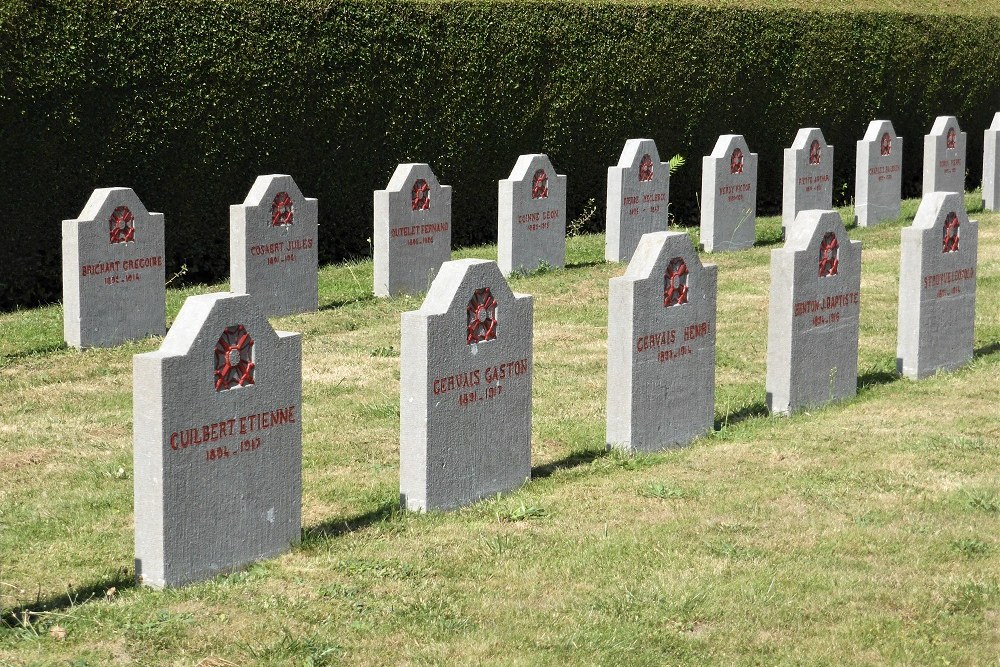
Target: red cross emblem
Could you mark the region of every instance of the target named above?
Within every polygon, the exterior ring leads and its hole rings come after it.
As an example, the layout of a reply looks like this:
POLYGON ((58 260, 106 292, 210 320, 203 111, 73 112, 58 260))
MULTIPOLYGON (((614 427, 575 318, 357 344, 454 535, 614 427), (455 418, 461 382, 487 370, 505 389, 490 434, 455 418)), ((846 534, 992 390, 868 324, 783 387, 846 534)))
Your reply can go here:
POLYGON ((547 198, 549 192, 547 175, 544 169, 539 169, 534 174, 531 193, 531 198, 534 199, 547 198))
POLYGON ((731 156, 731 174, 743 174, 743 167, 744 157, 740 148, 735 148, 731 156))
POLYGON ((943 252, 955 252, 959 250, 959 244, 960 236, 959 232, 960 224, 959 220, 955 212, 950 212, 946 218, 943 229, 943 252))
POLYGON ((881 156, 888 156, 891 154, 892 146, 892 139, 889 133, 884 133, 881 138, 881 142, 880 149, 881 156))
POLYGON ((832 232, 828 232, 823 238, 820 246, 819 259, 819 277, 827 277, 837 275, 839 267, 839 244, 836 235, 832 232))
POLYGON ((644 154, 640 162, 638 180, 641 182, 645 182, 652 181, 653 177, 653 162, 649 154, 644 154))
POLYGON ((414 183, 412 190, 412 210, 416 211, 421 210, 430 210, 430 197, 429 186, 425 179, 417 179, 414 183))
POLYGON ((949 128, 947 135, 946 142, 946 149, 956 149, 956 142, 957 134, 955 128, 949 128))
POLYGON ((216 391, 222 391, 237 387, 254 384, 253 340, 242 324, 225 329, 215 348, 215 370, 214 374, 216 391))
POLYGON ((135 230, 134 229, 134 217, 130 210, 126 205, 115 208, 109 220, 110 243, 126 243, 134 241, 135 230))
POLYGON ((294 208, 293 203, 287 192, 280 192, 276 194, 272 203, 272 226, 284 226, 293 224, 293 216, 294 208))
POLYGON ((683 304, 688 302, 688 269, 682 257, 676 257, 670 261, 666 270, 664 278, 664 306, 669 307, 683 304))
POLYGON ((821 155, 822 151, 820 142, 818 140, 814 140, 810 146, 808 163, 811 165, 819 165, 821 162, 821 155))
POLYGON ((467 307, 468 324, 467 333, 467 344, 471 344, 496 339, 496 329, 497 325, 496 312, 497 303, 487 286, 475 291, 467 307))

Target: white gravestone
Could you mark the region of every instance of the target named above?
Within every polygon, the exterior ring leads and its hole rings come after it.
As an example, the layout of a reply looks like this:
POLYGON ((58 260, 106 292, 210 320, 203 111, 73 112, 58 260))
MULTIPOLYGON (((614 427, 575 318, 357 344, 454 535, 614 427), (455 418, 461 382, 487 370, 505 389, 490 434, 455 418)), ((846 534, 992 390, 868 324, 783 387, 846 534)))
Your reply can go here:
POLYGON ((703 157, 701 228, 701 243, 704 249, 709 252, 741 250, 752 247, 755 240, 755 231, 758 155, 751 153, 742 135, 721 135, 710 156, 703 157))
POLYGON ((214 576, 281 553, 299 541, 301 525, 301 340, 298 333, 274 332, 252 295, 220 293, 189 297, 158 351, 135 355, 133 370, 134 439, 134 480, 136 573, 141 583, 159 588, 177 586, 214 576))
POLYGON ((834 147, 827 144, 820 128, 801 128, 797 133, 791 147, 784 149, 783 177, 782 224, 786 233, 800 211, 816 209, 826 210, 832 208, 832 200, 834 147))
POLYGON ((952 370, 971 360, 973 356, 974 343, 978 231, 978 223, 968 219, 962 193, 937 192, 926 195, 922 200, 912 226, 902 230, 898 323, 897 368, 901 374, 912 379, 923 378, 939 370, 952 370))
POLYGON ((164 221, 162 213, 150 213, 130 188, 105 188, 95 190, 77 219, 62 221, 64 337, 68 345, 79 348, 112 346, 151 335, 163 335, 166 329, 164 246, 164 221))
POLYGON ((566 230, 566 175, 557 175, 547 156, 543 154, 527 154, 519 157, 508 179, 499 180, 498 206, 498 264, 505 277, 514 272, 531 272, 543 266, 562 268, 565 264, 566 230))
POLYGON ((1000 156, 1000 111, 994 115, 990 128, 985 131, 984 140, 984 157, 982 187, 984 206, 986 210, 995 211, 1000 210, 1000 164, 998 164, 998 156, 1000 156))
POLYGON ((379 297, 389 297, 401 294, 419 294, 427 290, 439 268, 451 255, 451 186, 440 185, 429 165, 421 163, 398 164, 386 189, 374 192, 374 294, 379 297))
POLYGON ((784 248, 772 250, 766 380, 767 406, 772 413, 788 414, 801 409, 851 397, 856 395, 859 330, 861 259, 861 241, 850 241, 837 211, 801 211, 789 231, 784 248))
POLYGON ((318 203, 316 199, 305 198, 290 175, 266 175, 257 178, 243 204, 230 206, 230 268, 233 293, 253 295, 266 318, 314 311, 318 309, 318 203))
POLYGON ((923 182, 922 194, 926 195, 932 192, 964 192, 965 183, 967 134, 961 130, 957 119, 953 116, 941 116, 936 118, 930 133, 924 137, 923 182))
POLYGON ((401 503, 406 509, 422 511, 455 508, 522 485, 531 475, 532 339, 533 304, 531 296, 512 293, 495 262, 467 258, 443 264, 419 310, 401 314, 401 446, 400 479, 401 503))
POLYGON ((668 225, 669 177, 669 163, 661 161, 653 139, 631 139, 626 142, 617 166, 608 168, 606 218, 606 260, 612 262, 629 262, 642 236, 647 233, 666 230, 668 225))
POLYGON ((875 120, 870 123, 862 140, 857 142, 856 164, 855 207, 856 223, 861 227, 873 226, 884 220, 896 219, 900 215, 903 138, 897 137, 890 120, 875 120))
POLYGON ((687 234, 682 232, 657 232, 644 235, 623 276, 610 279, 608 341, 607 443, 610 447, 647 452, 685 444, 713 429, 714 415, 717 266, 703 266, 687 234))

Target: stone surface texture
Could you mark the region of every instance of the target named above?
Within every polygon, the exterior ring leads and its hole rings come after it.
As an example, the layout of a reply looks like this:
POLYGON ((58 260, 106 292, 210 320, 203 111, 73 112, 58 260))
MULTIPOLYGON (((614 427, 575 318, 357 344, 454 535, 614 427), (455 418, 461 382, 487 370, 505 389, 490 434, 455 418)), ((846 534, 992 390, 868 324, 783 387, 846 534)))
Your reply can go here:
POLYGON ((495 262, 468 258, 443 264, 419 310, 401 314, 400 438, 401 442, 400 479, 401 503, 406 509, 419 511, 452 509, 519 486, 530 477, 532 388, 532 297, 512 293, 495 262))
POLYGON ((820 128, 801 128, 797 133, 791 147, 784 149, 783 176, 782 223, 787 235, 788 228, 797 218, 799 211, 818 209, 824 210, 832 208, 833 171, 834 147, 827 144, 820 128))
POLYGON ((318 306, 318 199, 304 197, 290 175, 273 174, 257 177, 243 204, 230 206, 230 263, 232 290, 234 294, 249 294, 257 300, 260 309, 267 318, 316 311, 318 306))
POLYGON ((164 218, 162 213, 149 213, 132 189, 119 187, 94 190, 78 219, 64 220, 62 224, 62 254, 64 337, 67 344, 75 348, 108 347, 152 335, 163 335, 166 329, 164 246, 164 218))
POLYGON ((401 294, 417 294, 426 292, 440 267, 451 255, 451 209, 452 187, 441 185, 428 164, 420 163, 398 164, 385 190, 374 191, 374 294, 379 297, 389 297, 401 294))
POLYGON ((803 409, 854 396, 856 392, 858 355, 861 263, 861 241, 850 241, 837 211, 801 211, 789 231, 784 248, 772 250, 767 356, 766 401, 771 413, 788 414, 803 409))
POLYGON ((706 251, 711 252, 740 250, 753 247, 755 236, 758 155, 750 152, 743 135, 721 135, 717 141, 710 156, 703 157, 701 213, 701 244, 706 251))
POLYGON ((683 232, 656 232, 644 235, 623 276, 610 279, 609 288, 607 436, 607 446, 626 450, 648 452, 674 446, 682 446, 713 429, 714 417, 717 268, 713 265, 703 266, 687 234, 683 232))
POLYGON ((667 230, 668 223, 668 209, 670 176, 668 162, 661 162, 655 143, 652 139, 629 139, 626 143, 617 165, 608 169, 606 221, 606 260, 612 262, 629 262, 642 236, 647 233, 667 230))
POLYGON ((924 137, 923 173, 922 192, 925 196, 932 192, 964 192, 965 182, 967 134, 961 130, 957 119, 953 116, 941 116, 936 118, 930 133, 924 137))
POLYGON ((884 220, 892 220, 900 217, 903 139, 897 136, 891 122, 886 120, 875 120, 870 123, 862 140, 857 141, 855 197, 855 215, 858 226, 863 227, 873 226, 884 220))
POLYGON ((301 526, 301 342, 299 334, 274 331, 251 296, 218 293, 188 297, 159 350, 134 356, 133 371, 135 548, 136 575, 141 583, 157 588, 178 586, 214 576, 281 553, 299 541, 301 526))
POLYGON ((548 157, 543 154, 527 154, 519 157, 508 179, 500 180, 498 188, 498 264, 505 277, 514 272, 532 272, 544 266, 558 268, 565 267, 566 229, 566 193, 567 177, 556 173, 548 157))
POLYGON ((912 226, 902 229, 899 293, 897 367, 901 374, 912 379, 924 378, 940 370, 952 370, 970 361, 973 357, 974 343, 978 236, 978 223, 968 219, 962 193, 935 192, 924 196, 912 226))
POLYGON ((1000 165, 998 165, 998 156, 1000 156, 1000 112, 996 112, 990 126, 985 132, 984 141, 984 154, 982 187, 984 207, 986 210, 995 211, 1000 210, 1000 165))

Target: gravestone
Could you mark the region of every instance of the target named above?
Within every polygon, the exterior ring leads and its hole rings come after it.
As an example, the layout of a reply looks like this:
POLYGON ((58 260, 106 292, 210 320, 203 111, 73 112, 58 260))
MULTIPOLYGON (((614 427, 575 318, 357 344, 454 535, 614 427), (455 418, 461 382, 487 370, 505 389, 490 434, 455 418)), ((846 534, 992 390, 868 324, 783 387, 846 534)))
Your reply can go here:
POLYGON ((855 199, 855 215, 858 226, 863 227, 873 226, 884 220, 896 219, 900 215, 903 138, 897 137, 891 122, 886 120, 875 120, 870 123, 862 140, 857 141, 855 199))
POLYGON ((850 241, 837 211, 801 211, 789 231, 784 247, 772 251, 767 356, 766 395, 768 409, 773 413, 787 414, 856 395, 859 329, 861 262, 861 241, 850 241))
POLYGON ((318 204, 316 199, 305 198, 290 175, 267 175, 257 177, 243 204, 230 206, 230 268, 233 294, 252 294, 266 318, 314 311, 318 309, 318 204))
POLYGON ((1000 111, 994 115, 990 128, 985 131, 984 142, 984 159, 982 188, 984 205, 985 210, 995 211, 1000 210, 1000 165, 998 165, 998 156, 1000 156, 1000 111))
POLYGON ((912 226, 902 230, 899 293, 897 367, 901 374, 912 379, 923 378, 938 371, 955 369, 972 359, 974 346, 978 229, 977 222, 968 219, 962 193, 934 192, 923 197, 912 226))
POLYGON ((707 252, 740 250, 752 247, 755 239, 756 200, 758 155, 751 153, 742 135, 721 135, 717 141, 711 155, 703 158, 701 217, 701 244, 707 252))
POLYGON ((177 586, 214 576, 280 553, 299 541, 301 525, 301 340, 299 334, 273 331, 253 296, 218 293, 188 297, 159 350, 134 356, 133 372, 135 545, 137 577, 141 583, 158 588, 177 586))
POLYGON ((929 134, 924 136, 923 183, 922 194, 926 195, 932 192, 964 192, 966 164, 966 146, 967 134, 962 131, 955 116, 940 116, 935 121, 929 134))
POLYGON ((827 144, 820 128, 800 128, 791 147, 784 149, 783 177, 782 224, 786 234, 800 211, 818 209, 824 210, 832 208, 832 199, 834 147, 827 144))
POLYGON ((107 347, 152 335, 162 336, 166 329, 164 246, 164 218, 162 213, 149 213, 131 188, 105 188, 94 190, 78 219, 62 221, 64 337, 68 345, 78 348, 107 347))
POLYGON ((452 187, 440 185, 429 165, 421 163, 398 164, 386 189, 374 192, 374 294, 379 297, 423 293, 427 290, 439 268, 451 255, 451 207, 452 187))
POLYGON ((629 262, 642 236, 647 233, 666 230, 668 222, 669 180, 669 163, 660 161, 655 142, 651 139, 631 139, 626 142, 617 165, 608 169, 606 217, 606 260, 612 262, 629 262))
POLYGON ((404 508, 421 511, 455 508, 519 486, 530 477, 532 386, 532 335, 533 305, 531 296, 512 293, 495 262, 468 258, 444 263, 419 310, 401 314, 401 430, 400 493, 404 508))
POLYGON ((609 293, 607 425, 607 445, 625 450, 648 452, 684 444, 714 429, 714 407, 717 266, 703 266, 687 234, 682 232, 657 232, 644 235, 624 275, 610 280, 609 293))
POLYGON ((557 175, 547 156, 543 154, 527 154, 519 157, 508 179, 499 180, 498 235, 498 264, 505 277, 514 272, 531 272, 544 266, 562 268, 565 264, 566 230, 566 175, 557 175))

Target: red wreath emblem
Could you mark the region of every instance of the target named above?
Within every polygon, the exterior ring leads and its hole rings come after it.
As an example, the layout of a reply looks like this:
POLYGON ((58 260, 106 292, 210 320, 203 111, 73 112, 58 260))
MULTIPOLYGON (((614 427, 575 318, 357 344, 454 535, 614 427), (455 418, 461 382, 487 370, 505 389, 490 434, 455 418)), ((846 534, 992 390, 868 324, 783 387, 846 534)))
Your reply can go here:
POLYGON ((821 162, 821 158, 822 150, 820 142, 817 140, 813 140, 809 152, 809 165, 819 165, 821 162))
POLYGON ((833 232, 828 232, 823 238, 820 246, 819 259, 819 277, 827 277, 837 275, 839 268, 839 243, 836 236, 833 232))
POLYGON ((682 257, 676 257, 670 261, 666 270, 664 278, 664 306, 669 307, 683 304, 688 302, 688 269, 682 257))
POLYGON ((949 128, 947 135, 946 142, 946 149, 956 149, 956 144, 957 134, 955 128, 949 128))
POLYGON ((467 307, 467 345, 496 339, 496 330, 497 324, 496 311, 497 303, 487 286, 475 291, 467 307))
POLYGON ((549 193, 547 175, 544 169, 539 169, 534 173, 531 194, 531 198, 534 199, 547 198, 549 193))
POLYGON ((943 252, 955 252, 959 250, 960 232, 959 234, 960 223, 956 213, 951 211, 946 218, 943 229, 943 252))
POLYGON ((742 174, 743 170, 744 156, 740 148, 735 148, 731 156, 731 174, 742 174))
POLYGON ((412 211, 430 210, 430 188, 425 179, 417 179, 414 183, 412 190, 412 211))
POLYGON ((884 133, 881 138, 881 143, 880 150, 881 156, 888 156, 891 154, 892 146, 892 139, 889 133, 884 133))
POLYGON ((272 226, 282 226, 291 225, 293 222, 294 209, 293 202, 287 192, 280 192, 276 194, 272 203, 272 226))
POLYGON ((250 385, 254 384, 253 340, 242 324, 225 329, 215 348, 215 370, 214 374, 216 391, 224 391, 234 387, 250 385))
POLYGON ((644 154, 640 162, 639 169, 638 180, 641 182, 645 182, 652 181, 653 177, 653 162, 651 156, 648 154, 644 154))
POLYGON ((109 220, 110 243, 126 243, 134 241, 135 230, 134 229, 134 217, 130 210, 126 205, 115 208, 109 220))

